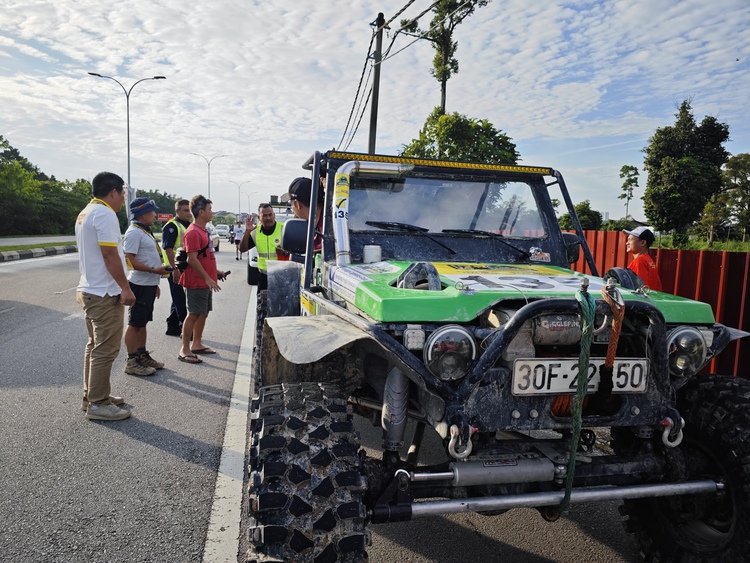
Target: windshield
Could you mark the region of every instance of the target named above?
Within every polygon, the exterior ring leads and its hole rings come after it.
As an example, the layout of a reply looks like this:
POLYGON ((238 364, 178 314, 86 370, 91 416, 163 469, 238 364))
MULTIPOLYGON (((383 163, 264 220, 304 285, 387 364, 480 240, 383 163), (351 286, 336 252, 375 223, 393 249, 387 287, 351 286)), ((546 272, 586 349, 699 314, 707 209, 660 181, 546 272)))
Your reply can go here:
POLYGON ((420 178, 384 179, 359 178, 351 185, 349 208, 349 229, 355 231, 379 230, 378 225, 366 223, 389 222, 418 227, 432 233, 439 233, 445 230, 479 230, 516 238, 532 237, 537 238, 544 236, 544 228, 530 185, 519 181, 493 182, 420 178))

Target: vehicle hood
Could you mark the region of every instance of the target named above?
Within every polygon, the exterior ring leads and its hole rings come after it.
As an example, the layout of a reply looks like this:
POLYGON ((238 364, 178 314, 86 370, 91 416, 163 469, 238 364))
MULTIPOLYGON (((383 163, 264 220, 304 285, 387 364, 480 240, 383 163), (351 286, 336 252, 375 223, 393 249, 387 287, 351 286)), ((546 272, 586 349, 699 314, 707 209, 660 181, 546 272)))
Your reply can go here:
MULTIPOLYGON (((514 264, 443 262, 432 262, 440 277, 442 290, 402 289, 395 287, 397 279, 413 262, 401 261, 384 261, 375 263, 340 266, 331 266, 328 271, 330 287, 337 294, 373 320, 381 322, 470 322, 490 306, 505 299, 531 300, 548 297, 574 299, 582 278, 589 278, 589 292, 598 297, 604 284, 602 279, 558 267, 539 264, 514 264)), ((624 300, 647 300, 659 308, 668 323, 714 324, 713 314, 710 305, 660 292, 652 291, 645 295, 621 289, 624 300)))

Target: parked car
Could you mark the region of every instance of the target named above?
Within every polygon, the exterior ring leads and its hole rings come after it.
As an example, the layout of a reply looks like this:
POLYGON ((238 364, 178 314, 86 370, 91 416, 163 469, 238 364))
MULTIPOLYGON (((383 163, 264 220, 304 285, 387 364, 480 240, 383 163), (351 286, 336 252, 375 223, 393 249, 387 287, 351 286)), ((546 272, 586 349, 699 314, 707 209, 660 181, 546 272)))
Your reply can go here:
POLYGON ((212 242, 215 252, 218 252, 220 247, 220 238, 216 228, 213 224, 209 222, 206 226, 208 232, 211 237, 212 242))
POLYGON ((229 226, 224 224, 220 224, 215 227, 218 235, 223 238, 228 239, 229 239, 230 233, 229 226))

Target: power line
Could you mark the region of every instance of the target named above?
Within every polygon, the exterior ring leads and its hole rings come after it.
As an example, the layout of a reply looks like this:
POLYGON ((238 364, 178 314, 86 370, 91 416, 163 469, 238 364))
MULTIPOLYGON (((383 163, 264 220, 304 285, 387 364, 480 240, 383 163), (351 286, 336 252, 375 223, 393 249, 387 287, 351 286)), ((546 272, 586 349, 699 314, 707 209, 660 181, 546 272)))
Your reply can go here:
POLYGON ((402 7, 393 17, 386 22, 379 28, 375 30, 374 34, 376 34, 382 29, 388 28, 389 24, 393 21, 400 15, 409 7, 413 4, 415 0, 410 0, 407 4, 402 7))
POLYGON ((363 116, 367 107, 367 103, 369 102, 370 96, 372 92, 372 88, 368 91, 368 95, 365 101, 363 108, 356 126, 352 133, 352 134, 346 147, 344 150, 347 150, 353 139, 358 129, 361 122, 363 116))
MULTIPOLYGON (((430 26, 428 30, 424 32, 411 42, 391 55, 385 56, 381 59, 380 64, 389 59, 392 58, 412 45, 418 41, 423 38, 438 25, 443 23, 452 16, 465 6, 474 0, 466 0, 463 4, 459 5, 456 9, 441 20, 430 26)), ((436 1, 433 6, 438 3, 436 1)))
MULTIPOLYGON (((342 137, 337 146, 340 147, 346 135, 353 116, 355 112, 355 108, 358 101, 363 79, 368 66, 368 62, 370 58, 371 54, 372 45, 375 38, 375 33, 371 37, 370 43, 368 47, 367 53, 361 74, 356 92, 345 128, 342 137)), ((368 81, 369 79, 369 73, 368 75, 368 81)))
MULTIPOLYGON (((353 116, 359 113, 359 117, 356 125, 349 135, 346 146, 343 150, 347 150, 357 132, 372 93, 372 86, 370 89, 363 106, 360 95, 365 71, 372 56, 372 45, 378 33, 383 29, 387 29, 389 25, 414 3, 415 0, 409 0, 400 10, 385 23, 373 31, 358 85, 347 122, 337 147, 341 146, 349 131, 353 116)), ((394 56, 425 36, 434 26, 406 46, 390 56, 388 56, 398 35, 402 32, 405 26, 401 26, 394 34, 390 44, 386 50, 381 60, 371 65, 365 81, 365 88, 369 82, 373 67, 394 56)), ((409 23, 417 21, 436 6, 440 0, 436 0, 428 8, 424 10, 414 18, 410 19, 409 23)), ((450 17, 472 0, 467 0, 438 24, 450 17)))

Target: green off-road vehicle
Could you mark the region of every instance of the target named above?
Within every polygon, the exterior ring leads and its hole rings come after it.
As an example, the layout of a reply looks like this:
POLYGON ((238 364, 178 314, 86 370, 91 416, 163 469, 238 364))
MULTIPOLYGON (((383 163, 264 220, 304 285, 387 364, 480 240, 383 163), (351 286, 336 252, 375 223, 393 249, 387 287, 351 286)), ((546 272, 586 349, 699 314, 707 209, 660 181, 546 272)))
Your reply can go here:
POLYGON ((269 290, 258 297, 258 338, 253 365, 257 394, 253 399, 249 443, 249 561, 366 561, 369 525, 471 510, 492 516, 517 507, 534 507, 552 521, 571 503, 622 500, 627 529, 635 534, 646 561, 742 561, 750 559, 750 383, 739 378, 698 373, 730 342, 748 334, 716 324, 709 305, 649 290, 630 270, 616 269, 599 278, 561 174, 551 168, 476 164, 334 152, 316 153, 306 165, 312 176, 313 197, 324 188, 322 250, 314 252, 315 221, 287 220, 281 246, 304 257, 303 262, 269 263, 269 290), (353 414, 367 417, 383 429, 382 456, 366 456, 353 423, 353 414), (427 426, 441 437, 447 461, 436 466, 420 463, 420 445, 427 426), (560 232, 548 189, 560 190, 578 234, 560 232), (586 276, 568 269, 582 251, 594 276, 586 276), (411 444, 404 444, 407 421, 415 422, 411 444), (594 447, 599 436, 609 447, 594 447))

